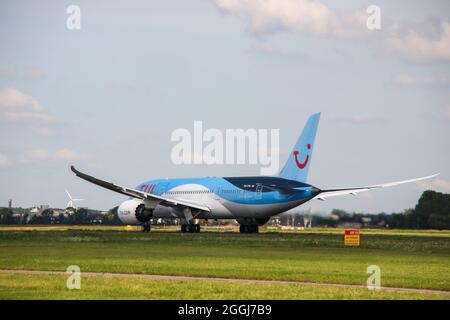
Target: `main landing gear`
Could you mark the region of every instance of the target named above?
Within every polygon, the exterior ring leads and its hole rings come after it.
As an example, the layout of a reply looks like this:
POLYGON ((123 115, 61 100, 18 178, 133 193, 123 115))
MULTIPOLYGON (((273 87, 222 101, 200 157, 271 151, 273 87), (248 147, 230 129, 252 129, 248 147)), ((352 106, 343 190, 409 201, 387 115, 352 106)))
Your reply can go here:
POLYGON ((142 224, 142 232, 146 233, 151 231, 151 226, 149 222, 146 222, 142 224))
POLYGON ((240 233, 259 233, 259 226, 257 225, 240 225, 240 233))
POLYGON ((236 219, 237 221, 240 225, 240 233, 259 233, 259 226, 263 226, 265 224, 269 221, 270 217, 256 218, 252 218, 248 217, 246 218, 242 218, 236 219))
POLYGON ((199 233, 200 231, 200 224, 182 224, 181 227, 181 232, 184 233, 199 233))
POLYGON ((183 209, 183 212, 184 218, 182 218, 181 231, 183 233, 199 233, 200 231, 200 224, 196 223, 195 224, 196 220, 192 215, 191 208, 187 207, 183 209))

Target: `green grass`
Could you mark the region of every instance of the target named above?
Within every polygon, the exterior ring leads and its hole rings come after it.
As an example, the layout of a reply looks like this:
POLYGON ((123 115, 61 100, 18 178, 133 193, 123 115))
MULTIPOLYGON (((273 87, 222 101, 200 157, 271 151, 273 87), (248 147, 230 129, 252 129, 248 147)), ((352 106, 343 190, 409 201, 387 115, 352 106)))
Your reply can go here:
MULTIPOLYGON (((367 266, 374 264, 380 266, 382 275, 382 286, 450 290, 450 238, 438 232, 420 232, 420 236, 386 231, 381 234, 363 232, 360 248, 346 248, 342 246, 342 235, 329 233, 319 229, 317 233, 308 232, 284 233, 269 232, 256 235, 244 235, 232 232, 209 232, 197 234, 184 234, 172 232, 155 232, 148 234, 121 231, 117 229, 105 230, 71 230, 58 232, 52 231, 8 231, 4 228, 0 233, 0 269, 24 269, 65 271, 68 265, 80 265, 81 271, 203 276, 214 277, 306 281, 365 285, 368 276, 366 272, 367 266)), ((230 284, 229 294, 245 291, 246 284, 230 284)), ((211 291, 226 284, 210 283, 211 291)), ((337 298, 342 289, 329 288, 337 298)), ((311 293, 311 288, 300 289, 299 298, 305 292, 311 293)), ((199 286, 199 284, 187 284, 183 282, 182 287, 199 286)), ((119 283, 130 281, 114 279, 119 283)), ((8 280, 20 276, 8 276, 8 280)), ((236 297, 247 297, 243 294, 236 297)))
MULTIPOLYGON (((381 229, 363 229, 360 231, 366 235, 390 235, 388 236, 397 235, 421 236, 430 237, 428 236, 439 237, 445 237, 450 238, 450 230, 414 230, 392 229, 381 229)), ((302 230, 296 229, 292 231, 288 230, 283 231, 289 233, 293 232, 301 234, 343 234, 345 229, 342 228, 312 228, 310 229, 304 229, 302 230)), ((268 227, 268 231, 280 232, 277 228, 272 229, 271 227, 268 227)), ((345 228, 350 229, 352 228, 345 228)))
MULTIPOLYGON (((124 226, 83 225, 0 225, 0 231, 67 231, 74 230, 97 231, 124 231, 124 226)), ((396 235, 401 235, 433 237, 443 237, 450 238, 450 230, 414 230, 392 229, 381 229, 362 229, 362 233, 366 235, 387 235, 391 236, 396 235)), ((298 228, 283 229, 270 226, 260 228, 262 232, 273 233, 304 234, 329 234, 342 235, 345 229, 341 228, 310 228, 301 230, 298 228)), ((238 233, 240 229, 236 226, 206 227, 202 226, 202 230, 206 230, 209 232, 233 232, 238 233)), ((152 226, 152 231, 179 232, 180 226, 152 226)), ((139 226, 132 226, 133 231, 140 231, 141 227, 139 226)))
POLYGON ((207 299, 211 300, 220 299, 266 299, 270 300, 285 299, 413 299, 450 299, 450 295, 430 293, 371 291, 364 289, 307 286, 301 285, 284 285, 237 283, 221 283, 205 281, 185 281, 138 279, 126 279, 95 277, 82 277, 80 290, 70 290, 66 288, 67 277, 56 275, 0 275, 0 299, 207 299))

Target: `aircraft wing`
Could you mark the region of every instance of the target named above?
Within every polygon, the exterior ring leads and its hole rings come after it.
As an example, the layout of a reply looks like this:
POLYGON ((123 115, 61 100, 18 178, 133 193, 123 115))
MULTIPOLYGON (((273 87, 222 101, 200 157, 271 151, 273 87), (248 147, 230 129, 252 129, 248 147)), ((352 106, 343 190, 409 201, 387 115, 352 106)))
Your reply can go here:
POLYGON ((138 190, 120 186, 94 177, 86 174, 79 171, 73 166, 71 166, 71 170, 75 173, 75 175, 87 181, 107 189, 135 198, 149 200, 157 204, 174 207, 180 206, 181 207, 188 207, 193 209, 206 211, 210 213, 210 209, 206 206, 182 200, 178 200, 156 195, 138 190))
POLYGON ((388 187, 395 186, 402 184, 414 182, 434 178, 440 174, 435 174, 429 176, 418 178, 400 181, 392 182, 376 185, 361 187, 346 188, 334 189, 323 190, 314 198, 323 201, 327 198, 336 196, 347 195, 356 195, 359 193, 372 190, 377 189, 388 187))

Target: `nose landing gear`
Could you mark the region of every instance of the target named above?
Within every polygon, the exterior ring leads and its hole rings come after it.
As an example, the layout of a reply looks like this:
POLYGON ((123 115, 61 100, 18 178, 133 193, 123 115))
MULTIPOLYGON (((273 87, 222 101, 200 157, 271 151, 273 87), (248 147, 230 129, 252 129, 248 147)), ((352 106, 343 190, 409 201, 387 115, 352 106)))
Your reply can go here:
POLYGON ((150 232, 151 230, 151 226, 149 222, 146 222, 142 224, 142 232, 147 233, 145 232, 150 232))

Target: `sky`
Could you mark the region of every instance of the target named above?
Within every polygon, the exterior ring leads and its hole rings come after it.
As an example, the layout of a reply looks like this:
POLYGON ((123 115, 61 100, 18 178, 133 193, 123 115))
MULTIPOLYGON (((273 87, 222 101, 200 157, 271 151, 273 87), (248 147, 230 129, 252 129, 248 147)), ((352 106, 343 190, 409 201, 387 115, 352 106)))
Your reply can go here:
POLYGON ((319 212, 339 208, 351 211, 378 212, 398 212, 414 206, 423 191, 427 189, 450 193, 450 3, 446 0, 415 1, 407 0, 334 1, 286 0, 42 1, 4 0, 0 2, 0 206, 6 206, 9 198, 15 206, 28 207, 43 204, 64 208, 68 200, 63 189, 68 189, 74 197, 86 199, 79 205, 108 210, 123 201, 124 197, 90 184, 74 176, 68 167, 73 163, 80 170, 119 184, 132 187, 147 179, 173 177, 228 176, 259 175, 259 165, 176 165, 171 160, 171 133, 180 128, 192 130, 196 120, 202 121, 205 128, 280 129, 279 155, 281 165, 286 160, 309 115, 318 112, 322 114, 311 163, 308 182, 320 188, 330 188, 368 185, 440 173, 438 179, 345 197, 309 202, 305 207, 319 212), (381 29, 369 30, 366 23, 370 14, 365 11, 372 4, 380 9, 381 29), (80 29, 69 29, 67 8, 73 4, 80 9, 80 29))

